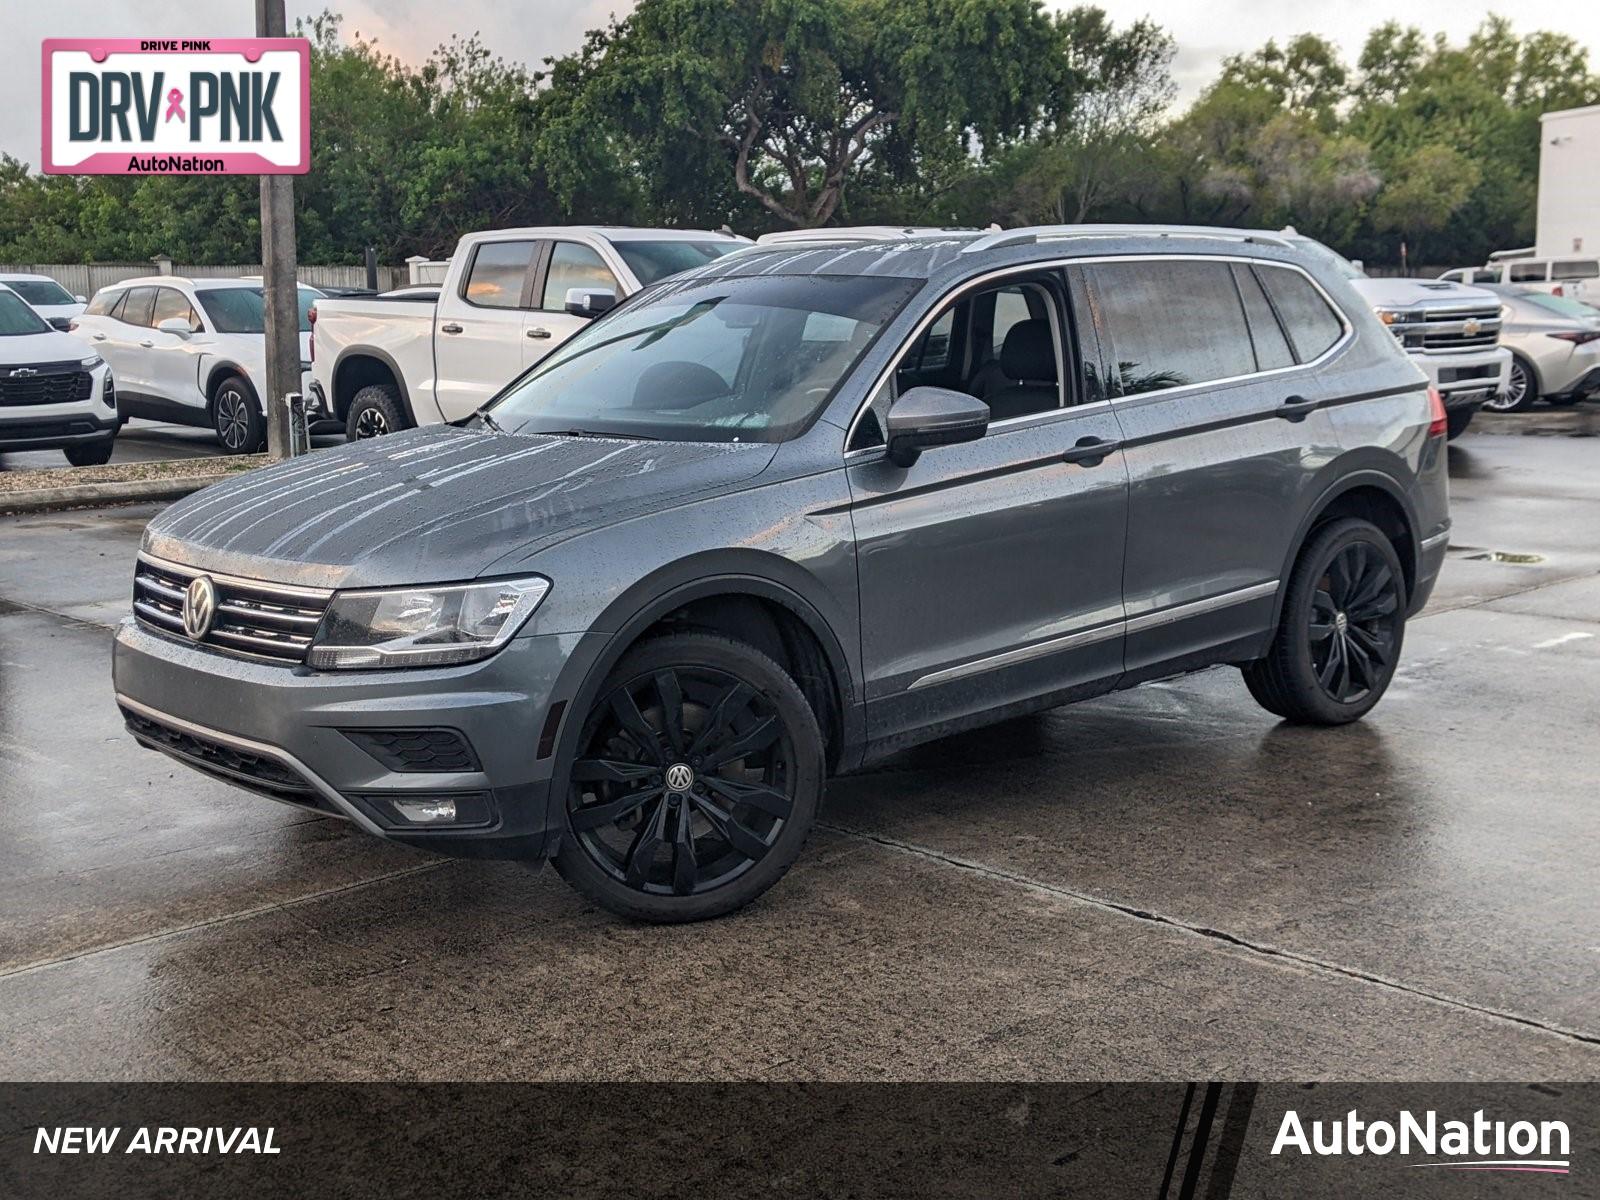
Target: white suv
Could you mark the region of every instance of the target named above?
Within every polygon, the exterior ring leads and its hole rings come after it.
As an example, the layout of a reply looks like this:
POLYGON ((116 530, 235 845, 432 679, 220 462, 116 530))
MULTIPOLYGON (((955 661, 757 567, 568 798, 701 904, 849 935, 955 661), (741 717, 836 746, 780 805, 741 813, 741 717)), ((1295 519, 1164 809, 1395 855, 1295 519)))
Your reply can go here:
POLYGON ((70 320, 85 310, 84 297, 72 295, 54 279, 47 275, 0 273, 0 284, 14 292, 55 329, 66 331, 70 320))
MULTIPOLYGON (((115 380, 121 414, 212 428, 229 453, 254 453, 265 444, 266 429, 261 397, 265 389, 264 298, 260 281, 155 276, 127 280, 97 292, 85 312, 71 323, 71 330, 108 362, 115 380)), ((301 370, 309 369, 309 308, 322 294, 304 285, 298 290, 301 370)))
POLYGON ((98 354, 88 353, 74 337, 54 329, 13 291, 0 286, 0 452, 60 448, 71 464, 82 466, 102 464, 110 459, 119 423, 109 372, 98 354))

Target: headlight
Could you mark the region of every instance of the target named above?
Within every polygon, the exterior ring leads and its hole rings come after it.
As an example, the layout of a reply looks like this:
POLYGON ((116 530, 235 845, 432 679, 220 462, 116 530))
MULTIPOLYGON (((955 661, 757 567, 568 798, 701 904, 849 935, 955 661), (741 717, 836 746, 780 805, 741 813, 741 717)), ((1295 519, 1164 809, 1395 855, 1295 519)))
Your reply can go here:
POLYGON ((549 580, 535 577, 432 587, 340 591, 332 600, 309 650, 308 665, 323 669, 357 669, 434 666, 470 662, 491 656, 514 636, 550 590, 549 580))
POLYGON ((101 357, 97 354, 90 354, 80 360, 80 367, 86 370, 92 370, 102 365, 103 361, 101 357))

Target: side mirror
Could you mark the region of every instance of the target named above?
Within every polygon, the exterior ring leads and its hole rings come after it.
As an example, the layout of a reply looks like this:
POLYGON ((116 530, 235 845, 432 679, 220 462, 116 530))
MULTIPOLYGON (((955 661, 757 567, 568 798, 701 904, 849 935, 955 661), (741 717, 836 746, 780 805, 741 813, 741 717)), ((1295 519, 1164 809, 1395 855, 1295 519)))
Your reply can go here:
POLYGON ((83 295, 76 295, 74 298, 75 302, 85 304, 87 303, 87 298, 83 295))
POLYGON ((181 317, 169 317, 158 323, 157 330, 164 333, 171 334, 186 338, 192 335, 194 331, 189 321, 181 317))
POLYGON ((565 299, 565 308, 568 313, 585 318, 595 318, 615 307, 618 303, 618 298, 614 290, 595 288, 572 288, 567 291, 565 299))
POLYGON ((1356 270, 1364 272, 1364 260, 1360 259, 1351 259, 1351 264, 1356 270))
POLYGON ((892 463, 903 468, 913 466, 923 449, 977 440, 985 434, 990 418, 990 409, 985 403, 965 393, 933 386, 918 386, 910 389, 893 402, 887 417, 887 456, 892 463))

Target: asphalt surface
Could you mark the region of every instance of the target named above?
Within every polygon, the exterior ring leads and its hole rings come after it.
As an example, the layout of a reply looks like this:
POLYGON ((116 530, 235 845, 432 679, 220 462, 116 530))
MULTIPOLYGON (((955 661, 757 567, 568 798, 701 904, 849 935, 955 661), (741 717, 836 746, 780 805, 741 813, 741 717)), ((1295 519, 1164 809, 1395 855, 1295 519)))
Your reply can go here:
POLYGON ((1438 593, 1408 631, 1404 662, 1389 696, 1363 724, 1335 731, 1282 727, 1252 703, 1234 671, 1221 668, 944 741, 830 785, 820 827, 789 877, 743 914, 687 929, 629 926, 584 903, 550 871, 431 858, 217 784, 137 747, 123 732, 109 689, 109 628, 127 608, 132 556, 152 506, 0 519, 0 1066, 9 1079, 1600 1079, 1600 531, 1600 407, 1576 410, 1481 419, 1450 451, 1456 536, 1438 593))

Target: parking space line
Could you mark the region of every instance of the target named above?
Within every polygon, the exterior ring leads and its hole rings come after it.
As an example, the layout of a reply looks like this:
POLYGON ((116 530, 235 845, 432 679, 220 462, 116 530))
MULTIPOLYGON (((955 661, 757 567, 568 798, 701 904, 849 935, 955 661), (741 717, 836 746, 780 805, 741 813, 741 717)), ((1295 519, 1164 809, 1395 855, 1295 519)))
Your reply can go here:
POLYGON ((1329 962, 1288 949, 1253 941, 1219 930, 1192 924, 1174 917, 1139 908, 928 847, 828 822, 817 821, 815 827, 975 874, 994 881, 1020 887, 1054 898, 1067 900, 1110 913, 1210 941, 1219 942, 1254 956, 1295 964, 1318 973, 1351 979, 1455 1009, 1534 1029, 1562 1039, 1590 1045, 1600 1045, 1600 1035, 1589 1034, 1425 989, 1360 969, 1329 962))

